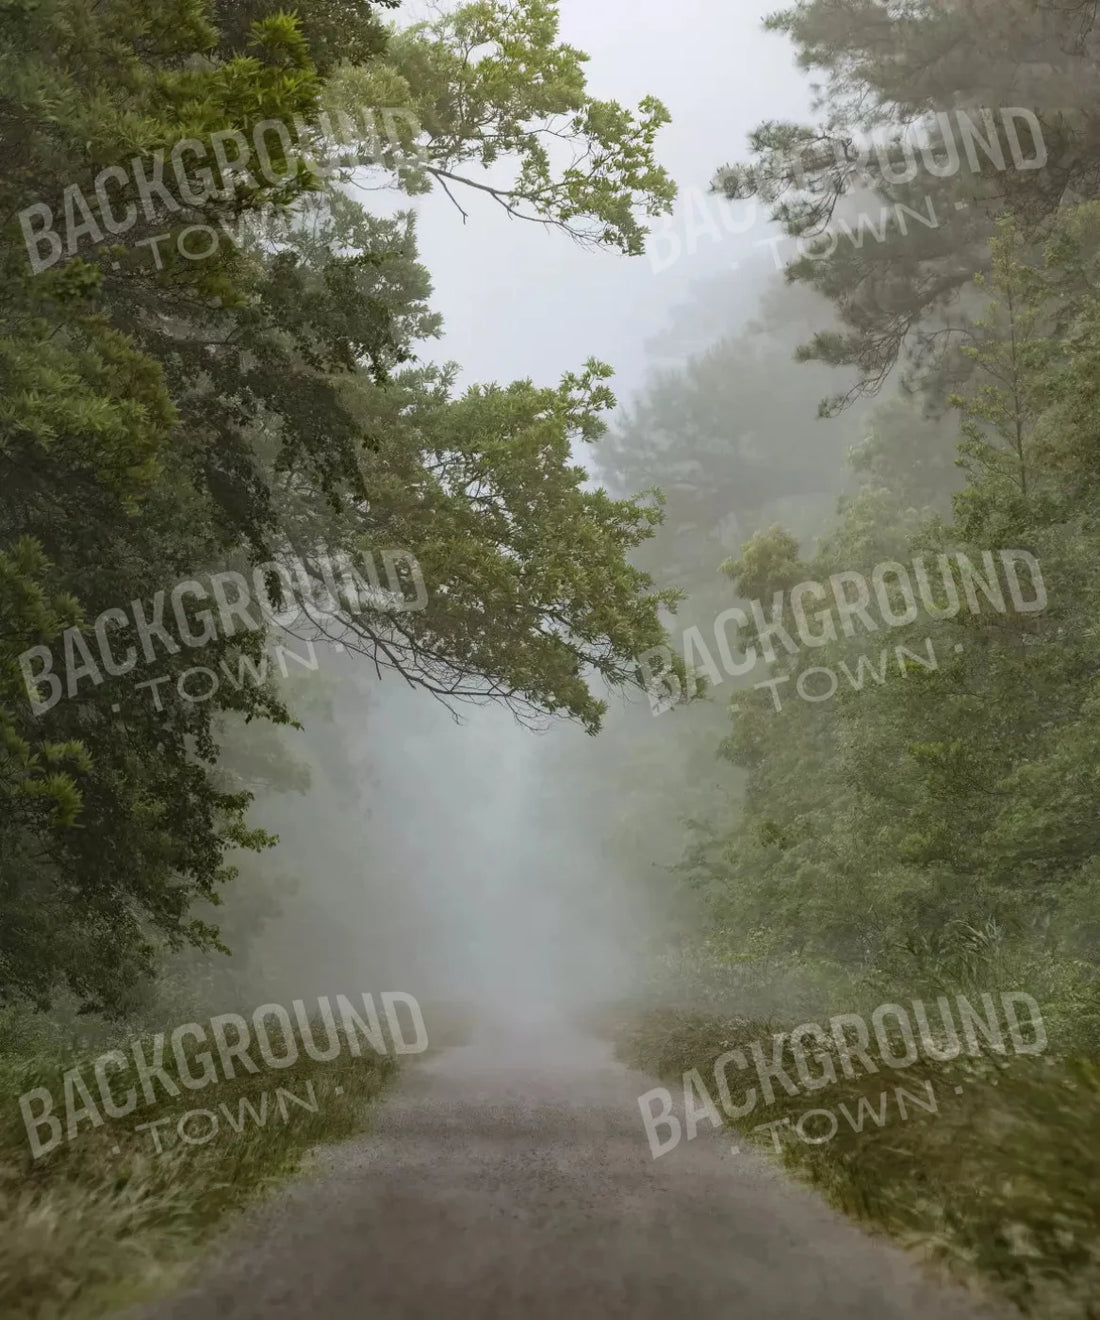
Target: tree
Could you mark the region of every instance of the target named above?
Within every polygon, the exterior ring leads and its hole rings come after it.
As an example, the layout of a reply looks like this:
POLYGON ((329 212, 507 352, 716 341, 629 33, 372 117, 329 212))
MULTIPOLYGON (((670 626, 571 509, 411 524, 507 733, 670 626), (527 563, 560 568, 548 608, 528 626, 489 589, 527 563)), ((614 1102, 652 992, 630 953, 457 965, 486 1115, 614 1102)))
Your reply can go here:
MULTIPOLYGON (((212 571, 252 571, 296 548, 314 566, 328 549, 398 546, 421 557, 432 607, 397 621, 376 611, 360 632, 368 653, 442 695, 489 695, 598 726, 603 708, 585 683, 590 670, 616 686, 633 681, 632 656, 660 638, 660 596, 624 557, 655 523, 653 509, 581 489, 584 471, 571 463, 570 439, 595 440, 611 398, 598 363, 549 390, 525 381, 450 398, 449 375, 409 369, 416 340, 436 330, 410 220, 376 218, 331 185, 331 167, 273 147, 271 177, 219 164, 208 180, 188 162, 189 193, 145 196, 129 163, 226 130, 249 139, 264 121, 302 122, 306 152, 324 134, 323 104, 369 87, 435 114, 436 168, 518 154, 520 175, 507 194, 536 218, 633 252, 643 240, 638 215, 667 206, 672 187, 651 156, 663 110, 649 103, 640 118, 586 97, 578 53, 556 45, 553 5, 468 6, 460 23, 391 36, 391 63, 371 10, 360 9, 341 64, 334 49, 344 12, 328 0, 303 5, 300 18, 258 9, 218 13, 199 0, 150 7, 141 0, 55 3, 10 6, 0 112, 5 233, 0 361, 6 380, 0 423, 5 611, 13 626, 2 679, 5 793, 13 808, 0 825, 0 995, 47 1000, 62 987, 92 1008, 117 1006, 167 949, 219 945, 216 927, 193 913, 234 877, 233 850, 263 850, 274 841, 246 824, 249 791, 218 773, 222 715, 286 722, 291 716, 273 683, 244 679, 263 670, 270 627, 215 631, 200 659, 227 679, 206 703, 135 697, 133 678, 98 666, 96 623, 133 600, 152 618, 158 594, 212 571), (589 174, 552 172, 537 137, 557 114, 573 114, 572 136, 591 153, 589 174), (66 692, 39 718, 29 704, 21 663, 35 647, 52 648, 66 692), (94 186, 103 168, 114 168, 116 214, 133 203, 137 219, 124 244, 104 242, 108 209, 94 186), (201 262, 185 256, 185 232, 196 225, 236 235, 201 262), (472 66, 446 46, 477 34, 498 42, 500 54, 472 66), (281 216, 283 232, 250 237, 244 220, 281 216), (472 95, 481 118, 464 117, 472 95)), ((372 177, 414 190, 426 181, 395 142, 376 160, 372 177)), ((187 646, 156 645, 157 678, 175 688, 197 661, 187 646)), ((268 576, 269 605, 287 605, 277 574, 268 576)))
MULTIPOLYGON (((868 483, 812 560, 800 561, 796 543, 778 532, 749 546, 734 570, 741 590, 765 596, 798 580, 823 581, 832 571, 962 552, 978 565, 988 547, 1027 550, 1040 566, 1042 593, 1026 607, 961 609, 950 618, 921 617, 880 641, 863 634, 787 658, 780 671, 794 677, 811 664, 860 675, 824 706, 789 700, 776 712, 768 694, 749 694, 739 701, 726 754, 750 774, 742 815, 734 827, 701 841, 687 859, 688 872, 708 895, 722 945, 733 952, 766 946, 807 960, 831 958, 876 984, 931 986, 994 964, 999 975, 1021 975, 1082 1012, 1068 1027, 1094 1045, 1097 1019, 1092 969, 1097 955, 1097 834, 1092 822, 1096 755, 1090 720, 1099 676, 1092 639, 1100 605, 1091 569, 1097 554, 1094 481, 1097 211, 1095 204, 1065 211, 1040 257, 1022 228, 1003 222, 991 248, 987 309, 972 345, 975 380, 955 402, 963 417, 963 488, 954 495, 952 517, 914 510, 905 516, 888 489, 868 483), (918 655, 928 640, 937 661, 904 674, 891 662, 872 680, 856 653, 900 644, 918 655)), ((954 591, 966 599, 955 569, 954 591)))
MULTIPOLYGON (((596 100, 587 93, 583 68, 587 55, 558 41, 559 19, 555 0, 480 0, 390 34, 385 61, 370 66, 346 67, 330 83, 330 102, 336 117, 362 106, 381 105, 408 109, 423 138, 414 143, 408 126, 404 146, 417 148, 415 165, 408 158, 398 170, 404 187, 416 192, 437 183, 465 216, 456 191, 467 186, 491 196, 509 215, 563 230, 582 245, 616 248, 632 256, 642 253, 646 231, 638 213, 651 218, 671 211, 676 186, 654 158, 655 137, 670 116, 657 98, 645 97, 637 115, 613 102, 596 100), (515 176, 506 181, 503 168, 511 164, 515 176)), ((355 145, 372 152, 374 143, 361 139, 355 145)))
POLYGON ((1098 194, 1096 43, 1087 4, 1066 6, 1011 0, 1007 4, 957 3, 805 0, 768 18, 767 28, 786 33, 796 45, 800 66, 826 74, 815 125, 765 122, 750 137, 755 163, 721 170, 714 186, 731 198, 757 194, 773 204, 773 215, 791 236, 819 237, 836 215, 842 232, 859 208, 881 209, 883 241, 859 244, 822 238, 787 270, 791 279, 808 282, 835 303, 843 329, 817 335, 802 351, 805 359, 856 367, 861 378, 855 389, 826 401, 834 409, 861 393, 876 393, 900 359, 931 386, 938 402, 965 381, 968 367, 956 348, 969 331, 973 273, 983 269, 995 218, 1002 210, 1018 216, 1028 237, 1041 242, 1060 206, 1098 194), (912 221, 926 206, 934 224, 912 221), (1030 113, 1033 141, 1022 129, 1030 113))

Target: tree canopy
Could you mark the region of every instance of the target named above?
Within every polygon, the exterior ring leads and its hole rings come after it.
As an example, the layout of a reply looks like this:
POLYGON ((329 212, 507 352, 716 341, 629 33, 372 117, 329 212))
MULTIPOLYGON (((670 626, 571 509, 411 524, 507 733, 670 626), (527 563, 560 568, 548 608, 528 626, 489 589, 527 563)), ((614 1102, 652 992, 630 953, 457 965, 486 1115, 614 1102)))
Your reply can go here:
POLYGON ((589 95, 580 52, 559 42, 556 6, 543 0, 468 3, 432 22, 394 28, 381 6, 306 0, 291 13, 267 5, 145 0, 20 0, 6 7, 0 134, 3 215, 0 440, 0 608, 6 621, 0 699, 4 768, 0 781, 0 995, 46 1002, 59 987, 104 1008, 153 968, 161 949, 218 942, 217 929, 193 914, 236 874, 229 853, 274 842, 247 824, 248 791, 219 775, 223 715, 284 722, 294 717, 263 666, 292 582, 278 565, 305 566, 295 590, 311 637, 333 564, 399 552, 423 574, 425 607, 397 613, 357 586, 321 624, 371 661, 445 700, 503 700, 526 719, 559 714, 597 730, 605 705, 588 684, 597 675, 613 688, 635 683, 632 656, 661 639, 661 593, 626 558, 658 521, 654 501, 615 500, 588 487, 574 447, 598 440, 612 399, 608 367, 591 360, 556 384, 485 384, 456 395, 453 369, 418 364, 416 344, 439 333, 410 213, 373 214, 370 191, 486 190, 512 214, 597 246, 640 252, 647 218, 670 208, 674 188, 653 154, 666 110, 650 97, 635 112, 589 95), (219 622, 197 654, 178 632, 203 626, 197 591, 177 611, 176 587, 221 573, 267 600, 267 613, 221 582, 219 622), (50 662, 64 694, 36 715, 32 682, 50 662), (184 699, 198 665, 222 680, 209 700, 184 699), (121 658, 140 639, 149 673, 121 658), (138 677, 167 681, 138 695, 138 677))

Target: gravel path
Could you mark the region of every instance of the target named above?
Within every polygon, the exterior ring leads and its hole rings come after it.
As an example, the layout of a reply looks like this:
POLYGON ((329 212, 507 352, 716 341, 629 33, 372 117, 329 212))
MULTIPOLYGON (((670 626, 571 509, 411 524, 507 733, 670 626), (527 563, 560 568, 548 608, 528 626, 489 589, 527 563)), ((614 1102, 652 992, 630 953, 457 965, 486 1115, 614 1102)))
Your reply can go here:
POLYGON ((492 1320, 679 1317, 757 1320, 974 1320, 991 1315, 961 1293, 933 1284, 900 1252, 866 1235, 752 1154, 731 1154, 731 1135, 700 1127, 700 1136, 653 1161, 636 1100, 654 1081, 615 1062, 607 1045, 545 1023, 529 1031, 488 1029, 469 1047, 453 1049, 411 1067, 380 1108, 371 1134, 323 1152, 315 1172, 239 1222, 196 1272, 190 1292, 131 1314, 131 1320, 347 1320, 446 1317, 492 1320))

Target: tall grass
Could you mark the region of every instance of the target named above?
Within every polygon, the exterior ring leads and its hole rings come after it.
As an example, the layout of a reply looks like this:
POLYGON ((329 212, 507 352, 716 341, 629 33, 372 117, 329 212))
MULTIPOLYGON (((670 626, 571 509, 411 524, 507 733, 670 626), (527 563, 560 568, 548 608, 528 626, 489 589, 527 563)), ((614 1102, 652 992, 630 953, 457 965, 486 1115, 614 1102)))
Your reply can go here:
MULTIPOLYGON (((859 1072, 816 1091, 790 1096, 777 1085, 775 1103, 745 1119, 743 1128, 789 1118, 791 1125, 776 1129, 782 1163, 819 1189, 835 1207, 945 1265, 957 1275, 1045 1320, 1097 1320, 1100 1315, 1100 1061, 1088 1054, 963 1057, 943 1064, 924 1059, 896 1074, 859 1072), (913 1108, 904 1122, 893 1107, 882 1127, 867 1121, 860 1132, 841 1120, 834 1138, 819 1145, 806 1144, 794 1131, 795 1122, 812 1108, 859 1113, 860 1098, 881 1114, 881 1094, 897 1086, 927 1098, 926 1083, 934 1089, 936 1113, 913 1108)), ((632 1066, 659 1074, 677 1097, 684 1072, 696 1067, 719 1104, 712 1065, 724 1051, 770 1041, 773 1033, 794 1028, 799 1019, 716 1018, 676 1011, 649 1010, 633 1015, 621 1008, 603 1013, 599 1027, 616 1038, 618 1057, 632 1066)), ((766 1130, 748 1139, 774 1155, 776 1137, 766 1130)), ((790 1076, 796 1076, 788 1044, 785 1059, 790 1076)))
MULTIPOLYGON (((96 1099, 91 1063, 105 1048, 132 1049, 131 1039, 111 1040, 100 1030, 96 1049, 76 1048, 40 1022, 0 1035, 0 1092, 5 1098, 0 1115, 0 1314, 23 1320, 94 1316, 174 1283, 189 1255, 218 1224, 294 1171, 309 1148, 356 1134, 368 1124, 369 1106, 395 1074, 395 1060, 368 1049, 355 1058, 343 1038, 338 1056, 325 1064, 301 1055, 293 1066, 225 1079, 220 1069, 216 1083, 172 1097, 157 1086, 155 1103, 136 1112, 96 1127, 82 1121, 71 1138, 36 1160, 32 1156, 17 1099, 37 1085, 49 1088, 64 1127, 63 1072, 79 1065, 96 1099), (176 1128, 182 1115, 197 1108, 215 1114, 220 1126, 208 1143, 188 1145, 176 1128), (163 1152, 158 1155, 151 1131, 135 1131, 140 1124, 167 1119, 157 1130, 163 1152), (283 1095, 279 1105, 276 1088, 310 1104, 311 1113, 283 1095), (241 1104, 247 1099, 261 1124, 241 1104)), ((204 1137, 213 1125, 197 1117, 183 1129, 192 1138, 204 1137)), ((164 1070, 176 1084, 180 1074, 170 1049, 165 1049, 164 1070)), ((132 1066, 114 1085, 117 1094, 134 1085, 132 1066)), ((151 1042, 144 1038, 145 1056, 151 1058, 151 1042)))

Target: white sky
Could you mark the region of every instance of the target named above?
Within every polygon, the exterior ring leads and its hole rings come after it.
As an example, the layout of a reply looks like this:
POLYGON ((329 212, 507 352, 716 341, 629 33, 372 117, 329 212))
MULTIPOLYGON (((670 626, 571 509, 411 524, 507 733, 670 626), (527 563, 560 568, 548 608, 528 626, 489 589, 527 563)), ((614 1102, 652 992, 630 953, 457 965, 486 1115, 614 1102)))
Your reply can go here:
MULTIPOLYGON (((584 251, 562 234, 508 218, 495 203, 466 189, 461 202, 471 214, 467 224, 441 192, 419 201, 421 252, 437 288, 432 305, 445 316, 445 339, 431 356, 458 360, 465 380, 503 381, 530 376, 539 384, 552 384, 593 355, 616 368, 614 387, 622 400, 642 382, 646 341, 666 326, 672 308, 683 300, 690 281, 726 270, 769 230, 758 227, 742 238, 723 233, 721 243, 701 236, 696 256, 656 273, 648 258, 584 251)), ((658 136, 658 157, 680 187, 706 187, 719 164, 745 157, 747 132, 766 118, 801 119, 809 115, 810 90, 786 38, 761 31, 762 17, 775 6, 763 0, 561 0, 562 40, 590 54, 587 73, 590 94, 634 106, 647 94, 657 95, 669 109, 673 120, 658 136)), ((732 311, 731 328, 741 319, 746 308, 732 311)), ((728 204, 715 200, 715 214, 728 204)))

